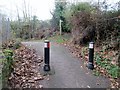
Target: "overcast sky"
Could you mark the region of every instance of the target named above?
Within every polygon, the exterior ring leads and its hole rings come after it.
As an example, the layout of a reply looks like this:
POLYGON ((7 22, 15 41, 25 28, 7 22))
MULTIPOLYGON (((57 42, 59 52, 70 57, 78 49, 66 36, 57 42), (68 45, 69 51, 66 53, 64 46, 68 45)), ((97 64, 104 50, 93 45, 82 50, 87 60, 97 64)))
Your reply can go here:
MULTIPOLYGON (((51 12, 54 8, 54 0, 25 0, 26 4, 27 12, 28 10, 31 15, 36 15, 39 19, 43 20, 50 19, 52 17, 50 13, 50 10, 51 12)), ((17 7, 18 9, 18 10, 20 14, 20 16, 23 16, 23 11, 22 13, 23 9, 23 4, 24 0, 0 0, 0 12, 7 14, 9 17, 9 18, 16 19, 17 15, 17 7)), ((107 0, 108 2, 112 4, 113 3, 115 3, 120 0, 107 0)), ((77 0, 75 1, 92 1, 90 0, 77 0)), ((75 0, 74 0, 68 0, 74 2, 75 0)), ((93 0, 96 1, 98 0, 93 0)))

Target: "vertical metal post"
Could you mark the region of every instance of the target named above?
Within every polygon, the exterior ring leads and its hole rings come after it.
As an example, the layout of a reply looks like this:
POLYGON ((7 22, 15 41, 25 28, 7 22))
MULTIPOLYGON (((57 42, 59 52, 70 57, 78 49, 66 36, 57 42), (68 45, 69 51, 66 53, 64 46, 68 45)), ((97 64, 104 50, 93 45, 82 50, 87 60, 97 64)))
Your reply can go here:
POLYGON ((94 42, 90 42, 89 45, 89 61, 87 66, 89 70, 90 69, 93 70, 94 68, 94 63, 93 65, 94 61, 93 63, 94 55, 94 42))
POLYGON ((60 31, 60 35, 62 35, 62 23, 61 25, 62 21, 61 19, 59 22, 60 31))
POLYGON ((49 62, 50 58, 50 44, 49 40, 45 40, 44 45, 44 64, 45 62, 44 67, 44 71, 50 71, 50 63, 49 65, 50 61, 49 62))

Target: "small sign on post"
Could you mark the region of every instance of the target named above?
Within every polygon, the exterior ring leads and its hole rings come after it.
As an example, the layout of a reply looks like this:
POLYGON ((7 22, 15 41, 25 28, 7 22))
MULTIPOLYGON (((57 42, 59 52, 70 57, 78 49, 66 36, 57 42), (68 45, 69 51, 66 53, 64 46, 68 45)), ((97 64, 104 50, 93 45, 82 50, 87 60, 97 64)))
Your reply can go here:
POLYGON ((45 40, 44 45, 44 64, 45 62, 44 67, 44 71, 50 71, 50 66, 49 64, 50 60, 49 62, 50 58, 49 60, 50 56, 49 53, 50 55, 50 44, 49 40, 45 40))
POLYGON ((89 70, 90 69, 93 70, 94 68, 94 63, 93 65, 94 61, 93 63, 94 55, 94 42, 90 42, 89 45, 89 61, 87 66, 89 70))

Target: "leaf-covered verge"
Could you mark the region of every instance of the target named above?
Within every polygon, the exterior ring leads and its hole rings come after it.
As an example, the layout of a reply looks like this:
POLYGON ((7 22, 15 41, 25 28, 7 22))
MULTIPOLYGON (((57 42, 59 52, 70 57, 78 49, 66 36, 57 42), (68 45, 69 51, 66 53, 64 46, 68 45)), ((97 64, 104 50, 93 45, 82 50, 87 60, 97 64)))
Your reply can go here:
POLYGON ((17 42, 13 40, 11 40, 2 44, 2 51, 4 55, 3 54, 4 57, 2 61, 2 66, 3 64, 2 71, 2 76, 1 74, 2 80, 2 88, 4 88, 8 87, 8 79, 10 75, 13 70, 13 65, 14 57, 13 59, 14 55, 14 50, 20 47, 20 43, 17 42))
POLYGON ((21 45, 20 48, 19 48, 15 50, 14 51, 14 57, 13 72, 11 72, 11 76, 10 74, 8 81, 10 89, 11 88, 40 88, 44 87, 40 84, 40 80, 43 80, 44 79, 40 72, 39 71, 39 67, 41 64, 43 60, 41 59, 43 58, 37 57, 36 51, 35 53, 35 50, 30 50, 32 49, 27 48, 23 45, 21 45))
POLYGON ((36 50, 32 50, 26 47, 20 43, 17 42, 17 44, 15 41, 11 41, 3 45, 3 51, 6 59, 3 61, 2 78, 2 86, 3 84, 2 88, 10 88, 8 89, 17 88, 40 88, 44 87, 40 84, 40 80, 43 80, 44 78, 39 71, 39 66, 41 65, 42 61, 43 61, 41 57, 37 57, 37 55, 35 51, 36 50))
MULTIPOLYGON (((120 58, 119 51, 115 50, 117 51, 111 50, 107 50, 107 46, 102 47, 102 46, 97 47, 95 44, 94 51, 94 62, 95 70, 94 68, 93 73, 96 77, 97 76, 101 75, 106 77, 109 78, 110 82, 111 80, 111 87, 114 88, 119 88, 119 86, 120 78, 119 80, 120 74, 119 59, 120 58)), ((58 35, 48 39, 55 42, 58 44, 64 45, 66 47, 70 50, 72 54, 84 61, 85 66, 87 65, 89 58, 89 50, 88 45, 82 46, 76 44, 76 45, 72 43, 71 44, 70 36, 68 37, 69 34, 65 35, 67 34, 65 34, 61 36, 58 35)))
MULTIPOLYGON (((114 51, 112 50, 108 51, 107 49, 107 52, 104 48, 100 47, 96 47, 95 45, 94 50, 94 64, 95 70, 94 68, 93 73, 96 77, 97 76, 101 75, 106 77, 109 78, 110 82, 111 80, 111 88, 120 88, 119 84, 120 80, 120 73, 119 60, 120 56, 118 51, 114 51)), ((72 44, 70 41, 66 41, 68 42, 61 43, 65 46, 70 50, 72 54, 84 61, 85 66, 87 65, 89 58, 89 50, 88 45, 84 46, 76 45, 72 44)))

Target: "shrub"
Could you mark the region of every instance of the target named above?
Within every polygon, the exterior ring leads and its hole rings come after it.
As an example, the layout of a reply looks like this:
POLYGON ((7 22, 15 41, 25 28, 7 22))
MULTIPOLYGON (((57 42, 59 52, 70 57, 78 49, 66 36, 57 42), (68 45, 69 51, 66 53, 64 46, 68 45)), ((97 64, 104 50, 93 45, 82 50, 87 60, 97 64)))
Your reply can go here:
POLYGON ((8 87, 7 85, 8 83, 8 79, 13 69, 12 67, 13 63, 13 51, 9 49, 5 49, 3 52, 5 56, 5 60, 3 62, 2 75, 2 83, 3 87, 2 85, 3 88, 8 87))

